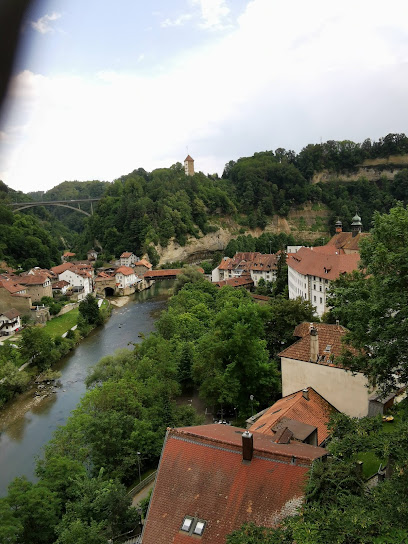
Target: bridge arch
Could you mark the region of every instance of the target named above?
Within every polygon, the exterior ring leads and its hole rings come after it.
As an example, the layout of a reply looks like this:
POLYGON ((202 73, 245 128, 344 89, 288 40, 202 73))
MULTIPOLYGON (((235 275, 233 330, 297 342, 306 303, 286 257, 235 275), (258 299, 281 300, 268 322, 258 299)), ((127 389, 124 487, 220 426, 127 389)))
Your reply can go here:
POLYGON ((34 204, 29 203, 31 204, 26 204, 20 207, 16 207, 13 209, 13 213, 26 209, 38 206, 48 206, 46 205, 57 206, 72 209, 72 210, 77 211, 89 217, 91 216, 91 213, 89 213, 79 208, 72 206, 64 204, 54 203, 32 203, 34 204))

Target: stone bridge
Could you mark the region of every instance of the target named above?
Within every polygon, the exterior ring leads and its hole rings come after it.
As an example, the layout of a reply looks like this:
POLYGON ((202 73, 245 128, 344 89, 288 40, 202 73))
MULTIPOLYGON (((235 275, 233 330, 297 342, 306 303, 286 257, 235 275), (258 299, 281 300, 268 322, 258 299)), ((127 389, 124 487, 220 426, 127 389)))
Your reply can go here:
POLYGON ((10 203, 9 206, 13 208, 13 213, 26 209, 39 206, 58 206, 63 207, 77 211, 87 216, 93 215, 93 203, 98 202, 102 198, 90 198, 88 199, 65 200, 47 201, 38 201, 24 202, 10 203), (91 209, 90 213, 82 209, 81 208, 81 204, 90 204, 91 209))

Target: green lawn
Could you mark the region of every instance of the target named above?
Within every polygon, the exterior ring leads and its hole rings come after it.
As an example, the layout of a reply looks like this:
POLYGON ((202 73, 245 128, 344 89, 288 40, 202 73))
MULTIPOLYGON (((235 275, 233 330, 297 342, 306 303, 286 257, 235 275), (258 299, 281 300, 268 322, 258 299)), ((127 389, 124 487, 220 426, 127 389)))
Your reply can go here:
MULTIPOLYGON (((359 454, 358 455, 358 459, 363 462, 363 474, 365 478, 368 478, 377 472, 381 462, 382 466, 386 465, 386 460, 378 458, 373 452, 364 452, 359 454)), ((383 422, 382 427, 382 433, 389 433, 393 432, 395 428, 398 424, 401 416, 394 414, 394 422, 383 422)))
POLYGON ((45 328, 44 326, 44 331, 48 333, 50 336, 55 337, 60 336, 71 328, 77 324, 77 319, 79 312, 78 308, 76 308, 63 315, 53 319, 47 322, 45 328))

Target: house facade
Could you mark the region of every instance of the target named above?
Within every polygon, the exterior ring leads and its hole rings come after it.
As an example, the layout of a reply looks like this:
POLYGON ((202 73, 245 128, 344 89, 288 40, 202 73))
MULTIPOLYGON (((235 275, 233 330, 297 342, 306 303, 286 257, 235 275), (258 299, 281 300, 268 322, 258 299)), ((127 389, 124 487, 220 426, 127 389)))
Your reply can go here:
POLYGON ((274 254, 262 254, 258 252, 237 252, 233 258, 224 257, 219 266, 213 270, 211 279, 214 283, 235 278, 245 274, 249 274, 256 288, 261 278, 266 282, 272 282, 276 281, 278 256, 274 254))
POLYGON ((38 302, 44 297, 52 297, 52 287, 50 278, 46 275, 40 274, 27 274, 19 277, 19 283, 25 287, 27 294, 29 294, 33 302, 38 302))
MULTIPOLYGON (((295 329, 294 334, 299 340, 281 352, 282 396, 288 396, 306 388, 311 387, 336 409, 352 417, 363 417, 368 415, 370 396, 373 391, 369 386, 367 378, 361 373, 353 373, 336 363, 336 358, 339 357, 344 347, 342 341, 347 331, 343 326, 320 323, 303 323, 295 329)), ((355 351, 351 348, 347 347, 351 352, 355 351)))
POLYGON ((82 270, 74 268, 69 268, 59 274, 59 281, 64 280, 69 283, 70 287, 71 287, 79 291, 85 296, 93 291, 93 287, 92 278, 89 272, 82 270))
POLYGON ((137 280, 137 277, 135 273, 134 269, 128 266, 120 266, 115 273, 115 277, 117 286, 121 289, 125 289, 134 286, 137 280))
POLYGON ((0 336, 9 336, 13 334, 18 331, 21 327, 20 313, 14 307, 10 310, 5 312, 0 313, 0 336))
POLYGON ((120 259, 120 266, 125 266, 129 267, 136 263, 140 259, 131 252, 125 252, 121 254, 120 259))

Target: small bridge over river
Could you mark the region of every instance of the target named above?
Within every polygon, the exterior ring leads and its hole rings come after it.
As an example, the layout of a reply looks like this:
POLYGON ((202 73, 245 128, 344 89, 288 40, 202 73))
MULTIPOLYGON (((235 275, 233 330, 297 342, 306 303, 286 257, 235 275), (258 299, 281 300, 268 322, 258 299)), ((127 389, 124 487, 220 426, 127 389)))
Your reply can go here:
POLYGON ((26 209, 39 206, 58 206, 63 207, 77 211, 85 215, 90 217, 93 213, 93 203, 98 202, 102 198, 91 198, 87 199, 66 200, 46 201, 38 201, 22 202, 10 203, 9 206, 13 208, 13 213, 26 209), (90 204, 90 212, 81 209, 81 205, 85 204, 90 204))
MULTIPOLYGON (((144 273, 144 279, 153 280, 160 280, 175 279, 180 274, 184 273, 184 269, 161 269, 159 270, 155 270, 148 272, 144 273)), ((197 267, 197 270, 203 274, 204 274, 204 269, 197 267)))

